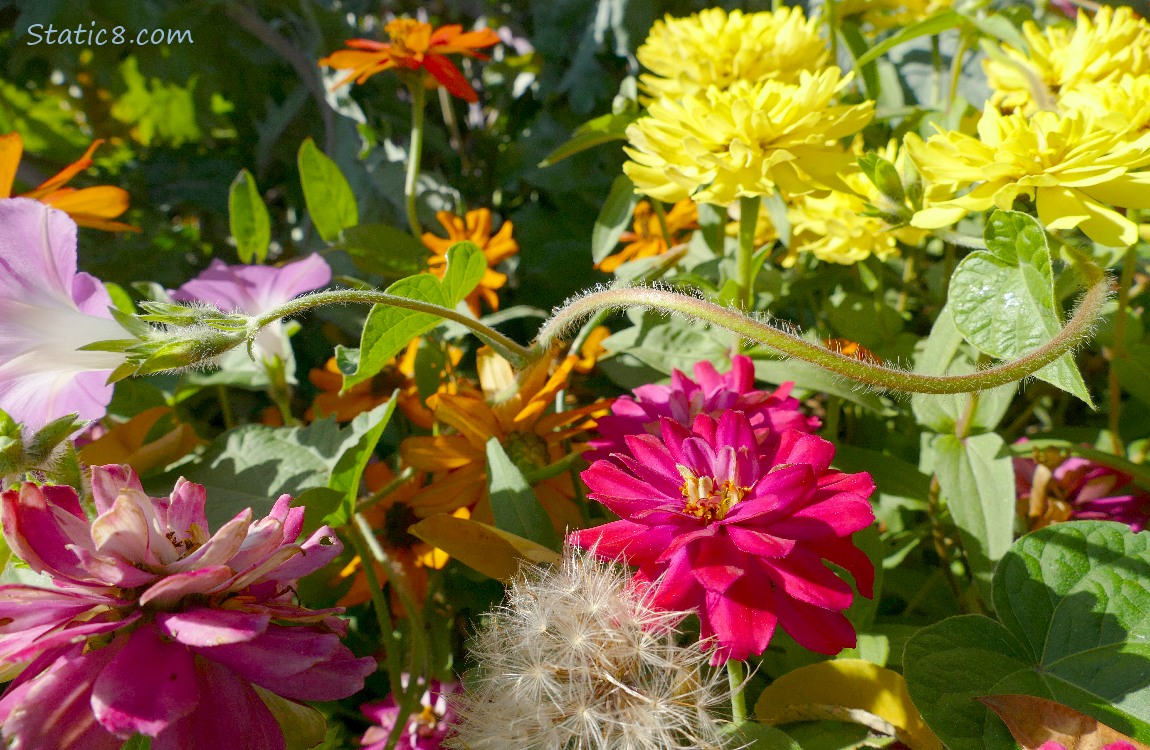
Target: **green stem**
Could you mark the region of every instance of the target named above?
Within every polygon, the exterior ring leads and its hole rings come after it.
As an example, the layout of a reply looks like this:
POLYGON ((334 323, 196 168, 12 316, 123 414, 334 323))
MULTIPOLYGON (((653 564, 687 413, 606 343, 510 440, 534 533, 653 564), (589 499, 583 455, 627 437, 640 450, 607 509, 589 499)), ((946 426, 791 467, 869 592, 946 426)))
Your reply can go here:
POLYGON ((653 198, 648 198, 654 212, 659 225, 661 234, 667 248, 669 249, 674 245, 667 221, 665 209, 661 201, 653 198))
POLYGON ((731 659, 726 663, 731 694, 732 710, 732 723, 736 726, 746 723, 747 717, 745 690, 745 668, 743 662, 731 659))
POLYGON ((843 376, 877 388, 916 393, 957 393, 978 391, 1021 380, 1086 340, 1108 294, 1108 284, 1101 271, 1094 267, 1094 273, 1087 280, 1091 285, 1068 323, 1054 338, 1020 358, 983 370, 963 375, 928 375, 870 363, 848 356, 746 316, 738 311, 687 295, 650 288, 611 289, 589 294, 574 300, 561 309, 540 329, 533 347, 533 356, 538 357, 555 345, 563 335, 580 321, 604 309, 639 307, 681 314, 688 318, 724 328, 788 356, 792 356, 843 376))
POLYGON ((401 666, 393 657, 398 653, 400 642, 392 622, 389 605, 384 597, 382 587, 377 575, 362 531, 357 527, 348 529, 348 535, 363 567, 368 583, 369 592, 383 640, 387 644, 386 653, 386 665, 390 681, 393 686, 399 686, 402 672, 401 666))
POLYGON ((946 117, 950 116, 957 95, 957 91, 962 69, 962 62, 969 45, 968 37, 966 33, 961 33, 958 44, 951 61, 951 65, 949 85, 949 92, 944 110, 946 117))
POLYGON ((412 124, 405 187, 405 202, 410 231, 417 240, 421 240, 422 232, 416 209, 416 194, 418 177, 420 172, 424 130, 424 115, 426 92, 422 76, 413 76, 409 83, 409 89, 412 94, 412 124))
POLYGON ((398 489, 409 480, 416 473, 412 467, 406 467, 390 481, 379 490, 371 495, 357 502, 355 508, 356 513, 361 513, 376 505, 398 489))
POLYGON ((373 290, 354 289, 320 292, 296 298, 264 314, 255 320, 255 330, 282 318, 291 316, 323 305, 356 303, 388 305, 430 314, 461 324, 470 330, 519 370, 539 357, 497 331, 470 317, 448 308, 437 305, 373 290))
POLYGON ((736 260, 736 281, 738 285, 738 295, 737 305, 745 310, 753 309, 754 293, 754 241, 761 201, 761 196, 745 196, 740 199, 740 213, 738 229, 738 242, 736 260))
POLYGON ((574 467, 578 467, 583 460, 581 452, 576 452, 567 455, 548 465, 524 474, 524 478, 528 484, 533 485, 552 477, 556 476, 574 467))
POLYGON ((230 431, 236 426, 234 414, 229 395, 225 386, 217 384, 216 389, 217 398, 220 405, 226 431, 230 431))
POLYGON ((1125 340, 1127 324, 1127 308, 1129 304, 1129 297, 1137 262, 1136 250, 1132 247, 1126 251, 1119 283, 1116 315, 1113 334, 1114 340, 1111 347, 1108 378, 1109 386, 1109 430, 1113 453, 1117 455, 1125 455, 1125 447, 1120 435, 1121 397, 1121 389, 1115 364, 1126 356, 1125 340))
POLYGON ((838 55, 837 20, 838 11, 837 6, 837 0, 824 0, 824 6, 827 18, 829 50, 829 59, 831 65, 837 65, 838 55))

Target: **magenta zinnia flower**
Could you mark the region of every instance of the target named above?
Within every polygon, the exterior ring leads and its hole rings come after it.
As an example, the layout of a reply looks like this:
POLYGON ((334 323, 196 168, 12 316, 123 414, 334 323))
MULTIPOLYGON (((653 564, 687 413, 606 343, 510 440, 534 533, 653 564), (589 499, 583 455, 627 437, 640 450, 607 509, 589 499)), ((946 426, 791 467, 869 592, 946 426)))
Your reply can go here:
POLYGON ((1040 463, 1032 458, 1013 458, 1018 499, 1025 510, 1032 530, 1065 520, 1108 520, 1126 524, 1135 532, 1143 531, 1150 522, 1150 493, 1135 484, 1131 476, 1120 471, 1079 457, 1070 457, 1056 464, 1040 463))
POLYGON ((77 269, 77 225, 67 214, 34 200, 18 198, 0 200, 0 352, 0 408, 33 430, 73 412, 83 420, 101 419, 112 396, 112 386, 106 382, 111 371, 125 361, 122 353, 79 350, 98 341, 124 339, 129 335, 110 316, 111 298, 99 280, 77 269))
POLYGON ((285 748, 285 738, 268 706, 284 700, 335 700, 357 692, 376 665, 371 658, 357 659, 339 640, 347 627, 334 610, 309 610, 294 602, 295 580, 328 564, 342 549, 332 529, 323 527, 299 544, 304 508, 289 508, 291 497, 281 496, 267 517, 255 522, 249 508, 210 535, 206 524, 204 487, 180 479, 169 498, 149 498, 130 467, 107 466, 92 468, 92 494, 98 517, 89 522, 72 487, 28 484, 2 493, 3 534, 10 547, 32 570, 50 577, 56 589, 17 584, 0 586, 0 665, 27 665, 0 699, 0 729, 9 746, 53 750, 114 750, 135 733, 151 736, 153 750, 183 750, 187 748, 285 748))
MULTIPOLYGON (((209 303, 226 312, 239 312, 254 316, 262 315, 307 292, 317 290, 331 281, 331 269, 321 255, 314 254, 280 267, 257 265, 229 265, 218 259, 213 260, 209 267, 173 293, 172 298, 178 301, 200 301, 209 303)), ((281 320, 266 326, 257 334, 254 347, 257 361, 270 360, 278 356, 285 364, 291 363, 287 333, 281 320)))
MULTIPOLYGON (((458 682, 442 683, 437 680, 431 680, 427 689, 422 695, 419 709, 408 717, 407 724, 400 735, 396 748, 414 750, 439 750, 456 720, 456 714, 448 699, 463 690, 458 682)), ((361 710, 374 724, 362 737, 361 744, 368 750, 383 750, 398 718, 399 710, 393 693, 384 700, 362 705, 361 710)), ((409 677, 403 674, 405 686, 409 677)))
POLYGON ((754 389, 753 361, 747 356, 735 355, 729 372, 720 375, 710 362, 702 361, 694 364, 695 381, 678 369, 673 370, 670 385, 648 384, 634 389, 633 396, 622 396, 614 401, 611 414, 600 418, 597 423, 597 430, 601 437, 588 441, 592 450, 583 455, 588 460, 607 459, 613 453, 627 453, 626 435, 659 434, 659 419, 665 417, 689 427, 698 414, 707 414, 716 418, 728 410, 743 411, 758 436, 777 443, 779 434, 788 429, 796 429, 806 433, 814 432, 820 425, 818 418, 805 416, 799 409, 799 401, 789 395, 794 383, 785 383, 773 392, 754 389))
POLYGON ((806 649, 831 654, 856 644, 854 629, 842 612, 852 603, 852 588, 823 564, 825 559, 851 572, 862 595, 872 596, 874 570, 870 560, 852 542, 849 535, 872 524, 874 517, 868 498, 875 487, 868 473, 846 474, 830 469, 835 447, 824 439, 793 429, 783 432, 774 447, 757 437, 744 413, 730 410, 717 419, 700 414, 689 429, 666 417, 660 420, 661 438, 644 434, 625 437, 629 451, 595 463, 581 475, 595 498, 622 519, 572 534, 573 542, 607 558, 623 557, 638 568, 635 581, 655 585, 654 605, 667 609, 695 610, 700 617, 702 637, 716 640, 715 663, 762 653, 779 625, 806 649))

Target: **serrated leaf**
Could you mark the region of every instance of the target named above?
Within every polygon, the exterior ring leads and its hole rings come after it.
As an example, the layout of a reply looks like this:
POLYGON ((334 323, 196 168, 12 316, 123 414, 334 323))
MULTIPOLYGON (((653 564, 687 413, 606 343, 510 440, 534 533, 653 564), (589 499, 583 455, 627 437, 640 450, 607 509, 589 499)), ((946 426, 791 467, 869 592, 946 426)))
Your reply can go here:
MULTIPOLYGON (((1062 327, 1056 304, 1050 254, 1044 231, 1034 218, 1019 212, 996 210, 987 221, 985 239, 988 250, 973 252, 960 262, 951 279, 948 305, 954 317, 954 323, 966 340, 986 354, 1003 359, 1012 359, 1032 351, 1056 336, 1062 327)), ((1035 376, 1071 393, 1092 406, 1089 394, 1071 355, 1067 354, 1036 372, 1035 376)))
POLYGON ((486 443, 486 456, 490 502, 496 527, 549 548, 558 550, 560 541, 547 514, 520 470, 510 459, 497 438, 492 437, 486 443))
POLYGON ((391 279, 409 276, 426 270, 430 252, 426 246, 406 231, 387 224, 364 224, 344 229, 342 246, 358 269, 365 274, 372 274, 391 279))
POLYGON ((337 509, 324 518, 324 522, 337 527, 347 523, 354 512, 362 475, 398 403, 398 389, 387 402, 356 416, 348 427, 360 438, 346 450, 334 467, 327 485, 329 489, 342 493, 343 500, 337 509))
POLYGON ((231 185, 229 196, 229 217, 231 233, 236 243, 237 253, 242 263, 262 262, 266 257, 270 240, 270 218, 253 176, 244 168, 231 185))
POLYGON ((954 435, 940 435, 933 440, 934 468, 939 481, 941 496, 945 499, 954 521, 961 534, 971 571, 986 601, 990 601, 990 582, 997 562, 1011 546, 1016 496, 1012 459, 1004 449, 1004 441, 994 432, 960 439, 954 435))
POLYGON ((628 109, 620 113, 606 114, 588 121, 579 127, 568 140, 550 153, 539 163, 539 167, 551 166, 566 158, 603 143, 625 139, 625 130, 638 116, 637 110, 628 109))
POLYGON ((620 175, 613 181, 607 197, 593 226, 591 243, 593 262, 598 263, 608 256, 614 250, 620 236, 631 222, 631 218, 638 199, 633 182, 625 175, 620 175))
POLYGON ((322 239, 328 242, 336 242, 342 230, 358 225, 358 209, 355 196, 348 182, 335 162, 323 153, 309 137, 301 145, 298 153, 297 162, 306 205, 311 219, 322 239))
POLYGON ((1013 740, 1005 724, 976 699, 981 696, 1029 695, 1050 700, 1077 710, 1143 743, 1150 741, 1150 684, 1145 677, 1150 666, 1150 536, 1114 522, 1091 521, 1056 524, 1024 536, 1016 542, 994 572, 993 595, 999 622, 980 615, 963 615, 923 628, 907 642, 903 668, 911 696, 927 723, 951 750, 978 750, 1013 747, 1013 740))
MULTIPOLYGON (((414 338, 436 327, 443 319, 437 315, 384 305, 374 305, 364 325, 355 372, 349 375, 343 365, 349 363, 345 349, 341 370, 345 373, 344 388, 349 388, 376 375, 382 367, 414 338)), ((469 242, 460 242, 448 249, 447 264, 442 281, 431 274, 424 273, 399 280, 387 288, 386 292, 393 295, 421 301, 452 309, 476 287, 487 270, 487 260, 481 249, 469 242)))
POLYGON ((521 562, 536 564, 557 564, 561 558, 558 553, 529 540, 472 519, 457 518, 449 514, 441 513, 429 517, 410 527, 409 533, 483 574, 495 579, 507 581, 516 573, 521 562))
POLYGON ((907 692, 904 679, 899 673, 860 659, 835 659, 798 668, 774 680, 760 695, 755 707, 755 715, 758 720, 772 725, 831 718, 863 724, 882 733, 894 735, 912 750, 942 750, 942 743, 926 726, 907 692))

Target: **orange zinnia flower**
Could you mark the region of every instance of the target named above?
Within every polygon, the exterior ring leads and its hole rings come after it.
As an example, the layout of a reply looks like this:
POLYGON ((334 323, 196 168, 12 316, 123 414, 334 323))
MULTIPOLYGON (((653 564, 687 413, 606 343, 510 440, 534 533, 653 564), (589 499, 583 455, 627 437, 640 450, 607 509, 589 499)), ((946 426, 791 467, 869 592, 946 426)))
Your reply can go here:
MULTIPOLYGON (((596 417, 608 411, 610 403, 607 399, 559 413, 548 413, 558 392, 567 387, 567 379, 578 359, 571 355, 559 362, 553 374, 548 375, 554 359, 546 358, 514 377, 507 363, 485 349, 480 349, 479 377, 486 397, 476 394, 436 394, 427 400, 439 422, 456 430, 453 434, 406 438, 399 448, 404 464, 435 474, 431 482, 410 501, 419 518, 473 507, 472 518, 489 523, 493 522, 487 490, 486 442, 495 436, 508 454, 520 469, 530 473, 553 463, 569 453, 583 451, 583 445, 564 446, 564 442, 593 427, 596 417), (512 395, 505 395, 510 388, 517 388, 512 395)), ((537 496, 559 533, 582 524, 578 508, 573 504, 574 488, 569 473, 564 472, 535 484, 537 496)))
MULTIPOLYGON (((66 183, 80 172, 89 168, 92 164, 91 155, 104 140, 95 140, 82 157, 36 188, 19 196, 34 199, 68 213, 78 225, 110 231, 141 231, 136 227, 112 220, 125 212, 129 205, 129 195, 125 190, 112 186, 98 186, 81 189, 65 187, 66 183)), ((23 142, 19 133, 0 134, 0 199, 12 197, 12 190, 20 160, 23 154, 23 142)))
MULTIPOLYGON (((633 231, 620 234, 619 242, 627 243, 620 251, 601 260, 595 267, 606 272, 613 272, 624 263, 630 260, 659 256, 666 253, 669 249, 657 216, 648 201, 639 201, 634 211, 633 231)), ((698 217, 697 206, 691 199, 685 199, 676 203, 665 216, 668 232, 673 242, 680 242, 680 233, 698 228, 698 217)))
POLYGON ((496 33, 487 28, 465 33, 460 25, 450 25, 435 29, 430 25, 410 18, 396 18, 384 27, 390 38, 389 43, 363 39, 352 39, 345 42, 351 49, 339 50, 320 60, 319 64, 342 70, 351 70, 350 74, 336 83, 337 87, 354 79, 357 84, 361 84, 374 74, 393 68, 401 68, 413 71, 423 70, 455 96, 470 102, 478 101, 478 95, 461 72, 445 55, 456 54, 482 59, 488 59, 474 50, 493 45, 501 41, 496 33))
POLYGON ((475 290, 467 298, 468 306, 477 317, 480 313, 480 299, 484 300, 492 310, 499 310, 499 299, 495 291, 507 283, 507 275, 493 270, 498 264, 516 254, 520 248, 512 236, 513 226, 510 221, 504 221, 496 235, 492 236, 492 215, 489 209, 481 208, 466 212, 465 217, 460 217, 450 212, 441 211, 436 214, 438 220, 448 233, 446 240, 430 232, 422 234, 422 241, 434 254, 428 259, 429 271, 442 279, 445 273, 447 251, 453 245, 462 241, 470 241, 479 247, 486 257, 488 268, 475 290))
MULTIPOLYGON (((345 422, 388 401, 394 391, 399 388, 398 407, 413 424, 424 429, 431 429, 434 417, 424 404, 414 379, 416 357, 421 346, 434 345, 418 337, 409 343, 405 351, 393 363, 371 379, 357 384, 342 393, 343 376, 334 357, 328 360, 324 367, 311 369, 308 378, 320 391, 304 416, 308 421, 333 415, 338 422, 345 422)), ((463 357, 463 351, 447 344, 445 351, 446 369, 440 373, 440 391, 454 393, 459 389, 453 369, 463 357)))

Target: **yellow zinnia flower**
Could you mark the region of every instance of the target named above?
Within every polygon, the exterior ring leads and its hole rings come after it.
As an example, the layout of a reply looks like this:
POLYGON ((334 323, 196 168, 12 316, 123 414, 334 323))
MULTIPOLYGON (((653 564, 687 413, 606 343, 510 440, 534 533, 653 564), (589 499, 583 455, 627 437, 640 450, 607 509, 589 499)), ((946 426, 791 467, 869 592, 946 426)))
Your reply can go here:
POLYGON ((448 249, 457 242, 470 241, 482 250, 487 259, 488 269, 476 288, 466 299, 468 306, 476 316, 480 316, 480 300, 485 301, 492 310, 499 310, 499 299, 495 291, 507 283, 507 275, 494 270, 498 264, 516 254, 520 248, 512 236, 513 226, 510 221, 504 221, 496 234, 492 236, 492 215, 489 209, 481 208, 467 212, 463 218, 447 211, 437 212, 436 217, 449 236, 445 239, 429 232, 422 234, 423 244, 434 253, 428 260, 430 272, 442 279, 446 269, 446 257, 448 249))
POLYGON ((1103 5, 1092 19, 1080 9, 1075 27, 1052 26, 1042 30, 1030 20, 1023 27, 1029 54, 1008 45, 1001 46, 1006 59, 987 58, 983 64, 993 94, 990 102, 1006 110, 1016 110, 1028 114, 1043 109, 1054 109, 1059 96, 1082 85, 1103 81, 1123 74, 1140 75, 1150 73, 1150 24, 1138 17, 1127 7, 1113 8, 1103 5))
POLYGON ((1059 108, 1063 111, 1081 110, 1092 114, 1097 126, 1128 134, 1134 137, 1150 128, 1150 75, 1125 75, 1119 78, 1111 78, 1104 82, 1080 85, 1059 97, 1059 108))
MULTIPOLYGON (((663 255, 670 249, 665 239, 657 216, 648 201, 641 201, 636 205, 633 215, 633 231, 625 232, 620 236, 619 241, 627 244, 618 252, 603 259, 595 267, 606 272, 613 272, 626 261, 663 255)), ((679 242, 682 234, 698 227, 698 214, 696 204, 690 200, 683 200, 676 203, 665 215, 667 230, 673 242, 679 242)))
POLYGON ((912 133, 905 138, 911 158, 925 179, 957 190, 980 183, 966 195, 927 206, 913 217, 911 225, 929 229, 951 225, 968 213, 992 208, 1011 209, 1016 198, 1023 195, 1035 201, 1039 218, 1049 230, 1079 227, 1091 239, 1107 246, 1130 246, 1137 238, 1137 225, 1104 204, 1123 207, 1150 208, 1150 173, 1132 171, 1150 164, 1150 132, 1132 141, 1116 132, 1098 127, 1088 113, 1076 111, 1064 117, 1044 110, 1029 118, 1020 114, 1002 115, 988 103, 978 124, 979 139, 956 132, 940 132, 924 142, 912 133))
POLYGON ((766 195, 780 188, 791 196, 842 185, 836 174, 850 165, 837 141, 860 130, 874 115, 873 101, 849 106, 831 103, 851 77, 842 78, 839 68, 831 67, 817 74, 801 73, 798 85, 770 80, 754 84, 739 81, 727 89, 709 88, 704 92, 678 100, 662 98, 649 105, 648 114, 627 128, 629 160, 623 168, 641 193, 671 203, 690 197, 697 202, 729 205, 740 197, 766 195))
POLYGON ((654 23, 647 39, 636 53, 638 60, 651 72, 640 75, 640 86, 651 98, 664 97, 675 99, 702 91, 711 86, 725 89, 737 81, 753 83, 766 79, 777 79, 792 83, 797 82, 800 71, 814 71, 826 66, 828 55, 826 43, 819 35, 819 18, 807 19, 798 6, 775 11, 744 14, 737 9, 728 14, 723 8, 712 8, 685 18, 667 17, 654 23))
MULTIPOLYGON (((506 362, 482 348, 478 372, 485 393, 435 394, 427 400, 438 422, 455 431, 450 434, 406 438, 399 449, 405 465, 434 474, 432 481, 411 500, 411 506, 420 518, 464 508, 474 508, 472 518, 490 523, 492 519, 487 489, 486 443, 492 437, 497 438, 516 465, 528 472, 554 463, 569 452, 580 452, 581 446, 566 447, 563 443, 594 426, 594 417, 607 412, 609 401, 601 401, 557 413, 550 413, 557 393, 567 388, 567 380, 579 357, 569 356, 557 363, 552 374, 553 357, 544 359, 514 377, 506 362)), ((565 472, 537 483, 534 488, 542 506, 548 512, 559 534, 582 523, 573 501, 574 489, 569 473, 565 472)))

